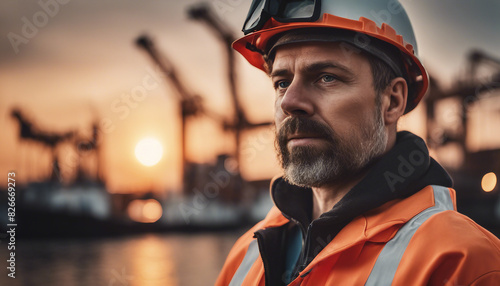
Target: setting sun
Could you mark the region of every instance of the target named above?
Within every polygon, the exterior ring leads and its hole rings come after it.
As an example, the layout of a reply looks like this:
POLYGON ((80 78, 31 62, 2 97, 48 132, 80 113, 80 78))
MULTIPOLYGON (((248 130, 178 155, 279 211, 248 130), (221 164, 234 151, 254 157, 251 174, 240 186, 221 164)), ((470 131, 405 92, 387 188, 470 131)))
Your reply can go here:
POLYGON ((140 163, 146 166, 152 166, 158 163, 161 159, 163 154, 163 150, 162 146, 159 141, 153 138, 145 138, 138 142, 135 148, 135 155, 140 163))

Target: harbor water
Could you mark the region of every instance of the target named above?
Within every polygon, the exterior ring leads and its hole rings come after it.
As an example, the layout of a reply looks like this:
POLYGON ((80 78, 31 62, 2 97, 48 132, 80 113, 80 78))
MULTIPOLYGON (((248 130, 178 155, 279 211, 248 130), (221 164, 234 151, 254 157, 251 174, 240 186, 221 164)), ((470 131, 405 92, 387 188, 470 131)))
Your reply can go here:
POLYGON ((236 240, 245 230, 228 232, 185 234, 183 233, 145 234, 122 237, 91 239, 64 239, 24 240, 20 239, 16 242, 15 261, 16 267, 15 278, 8 277, 9 270, 5 266, 9 257, 9 252, 6 244, 0 245, 0 255, 3 267, 1 272, 0 285, 13 286, 23 285, 46 286, 53 285, 76 286, 102 285, 111 286, 184 286, 213 285, 229 251, 236 240))

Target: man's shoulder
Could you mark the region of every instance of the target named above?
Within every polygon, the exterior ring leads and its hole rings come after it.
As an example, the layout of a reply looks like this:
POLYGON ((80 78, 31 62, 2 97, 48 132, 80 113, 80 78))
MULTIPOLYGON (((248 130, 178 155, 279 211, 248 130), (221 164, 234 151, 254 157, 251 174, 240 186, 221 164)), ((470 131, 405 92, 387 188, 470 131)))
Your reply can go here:
POLYGON ((448 210, 433 215, 420 226, 411 239, 402 258, 398 271, 400 275, 399 279, 405 279, 405 277, 418 277, 428 285, 440 285, 448 283, 452 285, 491 285, 486 282, 493 280, 498 281, 500 277, 500 240, 495 236, 469 218, 453 210, 448 210), (419 275, 415 274, 416 268, 420 269, 419 275))
POLYGON ((221 272, 217 281, 216 285, 227 285, 242 262, 245 256, 250 244, 254 239, 254 233, 259 230, 270 227, 282 225, 287 223, 288 221, 274 205, 264 219, 256 224, 240 237, 233 246, 227 258, 223 268, 221 272))
POLYGON ((436 273, 436 277, 440 275, 445 275, 446 272, 454 273, 451 277, 456 277, 457 281, 468 282, 464 285, 469 285, 476 281, 485 275, 494 275, 496 279, 500 279, 500 240, 494 235, 482 227, 466 216, 455 211, 449 210, 434 215, 421 225, 411 240, 408 247, 409 253, 405 253, 402 262, 406 259, 405 263, 412 264, 416 266, 426 262, 432 271, 436 273))
POLYGON ((491 254, 496 254, 500 260, 500 240, 494 235, 468 217, 456 211, 451 210, 439 213, 432 216, 419 228, 415 234, 416 239, 420 238, 428 243, 439 244, 443 249, 454 248, 462 249, 474 252, 487 250, 491 254))

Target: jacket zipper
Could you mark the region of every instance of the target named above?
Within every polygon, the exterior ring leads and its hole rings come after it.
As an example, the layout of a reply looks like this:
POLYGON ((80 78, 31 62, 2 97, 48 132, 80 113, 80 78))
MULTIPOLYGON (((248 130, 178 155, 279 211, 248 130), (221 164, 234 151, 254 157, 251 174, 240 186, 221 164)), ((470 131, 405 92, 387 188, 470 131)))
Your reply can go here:
POLYGON ((310 224, 307 229, 305 233, 305 240, 303 236, 302 243, 303 241, 302 246, 301 253, 298 260, 292 277, 292 281, 296 279, 299 276, 300 272, 306 268, 308 264, 307 259, 309 251, 310 237, 310 233, 312 226, 312 224, 310 224))
POLYGON ((309 250, 310 231, 312 227, 312 223, 308 226, 307 231, 304 227, 299 221, 283 213, 282 214, 283 216, 289 220, 292 221, 298 225, 299 225, 303 235, 302 238, 302 245, 301 252, 292 276, 292 281, 296 279, 299 275, 301 271, 305 269, 306 266, 307 268, 307 257, 309 250))

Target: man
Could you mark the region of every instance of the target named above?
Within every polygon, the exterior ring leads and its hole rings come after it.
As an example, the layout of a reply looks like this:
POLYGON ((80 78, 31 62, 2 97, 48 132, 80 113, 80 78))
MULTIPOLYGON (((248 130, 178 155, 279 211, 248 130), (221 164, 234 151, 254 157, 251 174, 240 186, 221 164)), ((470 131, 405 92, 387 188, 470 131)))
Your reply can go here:
POLYGON ((272 182, 271 193, 275 205, 264 219, 239 239, 231 251, 216 284, 221 285, 500 285, 500 241, 493 235, 455 210, 455 194, 450 176, 430 155, 422 139, 408 132, 397 132, 397 120, 416 106, 427 90, 428 78, 426 71, 416 55, 417 48, 410 21, 398 1, 377 0, 365 1, 342 0, 304 1, 254 0, 243 29, 247 35, 232 44, 251 64, 268 72, 276 92, 275 116, 277 152, 285 175, 272 182))

